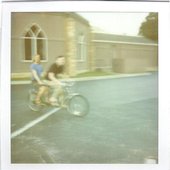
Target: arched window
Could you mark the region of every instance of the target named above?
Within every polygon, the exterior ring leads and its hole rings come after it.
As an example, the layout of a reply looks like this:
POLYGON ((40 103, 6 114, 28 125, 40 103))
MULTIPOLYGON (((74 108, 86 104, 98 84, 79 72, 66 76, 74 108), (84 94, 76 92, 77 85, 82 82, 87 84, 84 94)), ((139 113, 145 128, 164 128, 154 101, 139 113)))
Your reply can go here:
POLYGON ((34 24, 26 31, 25 32, 22 38, 23 38, 24 44, 24 60, 26 61, 30 61, 35 54, 39 54, 41 58, 42 61, 46 61, 47 59, 47 39, 44 32, 43 31, 37 24, 34 24))
POLYGON ((86 47, 86 43, 85 36, 82 34, 80 34, 78 38, 78 43, 77 56, 77 60, 80 61, 85 61, 86 59, 86 52, 87 48, 86 47))

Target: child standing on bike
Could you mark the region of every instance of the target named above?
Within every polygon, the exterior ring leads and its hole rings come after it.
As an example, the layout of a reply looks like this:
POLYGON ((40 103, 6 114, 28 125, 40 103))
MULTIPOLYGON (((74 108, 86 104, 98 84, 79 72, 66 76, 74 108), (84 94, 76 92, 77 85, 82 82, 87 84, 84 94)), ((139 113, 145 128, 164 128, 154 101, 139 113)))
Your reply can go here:
POLYGON ((43 72, 43 68, 41 64, 40 63, 41 61, 40 56, 41 55, 37 54, 33 57, 33 62, 30 66, 30 68, 32 76, 32 83, 34 87, 35 85, 38 89, 38 91, 35 102, 37 105, 41 104, 41 97, 45 94, 46 94, 48 90, 46 86, 44 86, 42 81, 41 79, 43 72))

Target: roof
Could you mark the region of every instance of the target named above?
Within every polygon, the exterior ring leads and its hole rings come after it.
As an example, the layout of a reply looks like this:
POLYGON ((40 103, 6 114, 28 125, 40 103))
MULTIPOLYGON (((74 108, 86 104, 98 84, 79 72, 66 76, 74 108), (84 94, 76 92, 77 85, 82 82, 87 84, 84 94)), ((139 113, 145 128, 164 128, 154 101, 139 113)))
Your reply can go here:
POLYGON ((83 23, 89 25, 89 21, 85 19, 85 18, 74 12, 67 12, 67 14, 73 17, 83 23))
POLYGON ((146 38, 141 36, 135 36, 119 35, 112 34, 102 33, 93 33, 93 41, 96 42, 103 42, 118 43, 133 44, 140 44, 151 45, 155 45, 159 44, 157 42, 146 38))
POLYGON ((89 24, 88 20, 87 20, 78 14, 74 12, 44 12, 45 14, 52 15, 57 15, 68 16, 72 17, 81 22, 89 26, 89 24))

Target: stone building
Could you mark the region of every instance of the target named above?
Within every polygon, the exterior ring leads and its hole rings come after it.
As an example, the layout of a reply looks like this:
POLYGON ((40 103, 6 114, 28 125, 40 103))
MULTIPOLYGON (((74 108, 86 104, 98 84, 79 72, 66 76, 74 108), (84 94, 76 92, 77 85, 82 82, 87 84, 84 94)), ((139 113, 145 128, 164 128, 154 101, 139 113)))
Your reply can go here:
POLYGON ((54 62, 56 56, 63 55, 66 57, 66 72, 71 75, 74 75, 81 72, 98 69, 98 68, 109 71, 126 73, 131 72, 142 72, 157 68, 158 62, 158 47, 157 43, 141 37, 136 37, 124 36, 93 32, 89 22, 82 17, 75 13, 63 12, 21 12, 23 13, 13 12, 11 18, 11 68, 12 76, 16 76, 30 74, 29 66, 32 61, 32 56, 37 53, 40 54, 43 66, 46 70, 52 62, 54 62))
POLYGON ((63 55, 66 57, 66 61, 67 65, 66 70, 69 74, 74 75, 78 69, 78 71, 85 71, 91 69, 90 60, 90 41, 91 37, 89 23, 85 19, 74 13, 57 13, 59 12, 51 13, 38 13, 40 12, 30 13, 25 12, 23 13, 13 13, 11 21, 12 21, 11 28, 12 28, 11 39, 11 70, 14 75, 18 75, 21 73, 29 73, 29 66, 32 61, 32 56, 37 53, 40 54, 42 62, 44 68, 48 68, 51 63, 54 62, 56 56, 63 55))
POLYGON ((158 44, 155 42, 151 40, 147 39, 143 37, 119 35, 116 35, 104 33, 93 33, 93 41, 92 39, 94 50, 94 56, 95 64, 96 68, 100 68, 105 70, 122 73, 132 73, 149 71, 156 70, 158 66, 158 44))

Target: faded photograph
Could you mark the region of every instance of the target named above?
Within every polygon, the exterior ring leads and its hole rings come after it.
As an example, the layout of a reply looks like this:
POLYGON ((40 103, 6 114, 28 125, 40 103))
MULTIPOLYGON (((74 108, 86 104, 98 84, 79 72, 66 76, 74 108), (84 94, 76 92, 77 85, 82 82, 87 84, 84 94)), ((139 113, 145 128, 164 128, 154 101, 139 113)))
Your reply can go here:
POLYGON ((65 164, 156 164, 159 162, 158 157, 158 43, 158 13, 150 12, 147 13, 137 12, 27 12, 12 12, 11 15, 11 164, 38 164, 42 163, 65 164))
MULTIPOLYGON (((86 1, 84 0, 2 0, 2 2, 29 2, 34 1, 32 2, 41 1, 48 1, 46 2, 51 1, 86 1)), ((129 1, 144 2, 169 2, 169 0, 88 0, 91 1, 129 1)))

